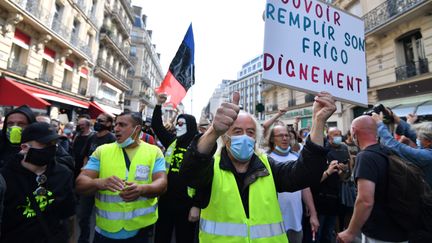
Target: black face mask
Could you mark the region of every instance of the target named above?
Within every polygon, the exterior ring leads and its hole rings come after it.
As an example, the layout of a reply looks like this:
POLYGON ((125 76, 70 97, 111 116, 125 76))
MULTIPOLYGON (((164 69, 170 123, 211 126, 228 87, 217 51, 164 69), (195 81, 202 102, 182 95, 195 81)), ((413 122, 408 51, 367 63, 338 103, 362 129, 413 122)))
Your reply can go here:
POLYGON ((30 148, 26 156, 25 161, 35 165, 38 166, 44 166, 48 164, 52 161, 54 160, 56 152, 56 147, 57 146, 54 145, 41 149, 30 148))
POLYGON ((93 127, 94 130, 98 132, 98 131, 107 130, 109 129, 104 125, 98 122, 96 122, 93 127))

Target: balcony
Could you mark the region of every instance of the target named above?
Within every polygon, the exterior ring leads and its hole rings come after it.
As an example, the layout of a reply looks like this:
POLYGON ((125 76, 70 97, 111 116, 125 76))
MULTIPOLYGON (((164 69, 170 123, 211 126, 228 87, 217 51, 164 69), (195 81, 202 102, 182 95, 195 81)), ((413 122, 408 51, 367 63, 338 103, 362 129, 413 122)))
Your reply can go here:
POLYGON ((106 43, 110 45, 120 53, 122 54, 123 58, 127 61, 126 63, 130 66, 132 66, 132 64, 129 60, 129 50, 125 47, 117 40, 114 38, 112 32, 104 27, 101 28, 100 39, 101 41, 105 41, 106 43))
POLYGON ((123 32, 124 33, 129 37, 130 36, 131 28, 126 24, 128 23, 126 18, 123 18, 121 14, 120 15, 120 10, 118 6, 115 6, 113 10, 112 9, 112 14, 113 18, 112 19, 117 22, 120 27, 120 28, 123 32))
POLYGON ((43 73, 41 72, 39 76, 39 80, 44 83, 51 85, 52 85, 53 79, 53 75, 51 75, 47 73, 43 73))
POLYGON ((428 0, 388 0, 386 1, 367 13, 363 18, 365 26, 365 34, 387 23, 408 11, 425 2, 428 0))
POLYGON ((57 34, 59 38, 62 38, 71 45, 83 52, 83 53, 87 58, 92 59, 91 50, 90 52, 87 44, 83 44, 79 46, 74 45, 71 41, 71 29, 66 26, 58 19, 54 19, 52 13, 46 9, 41 5, 39 0, 11 0, 19 5, 22 9, 40 21, 44 26, 57 34))
POLYGON ((121 89, 126 90, 130 89, 129 85, 126 82, 126 77, 125 75, 121 75, 119 72, 115 72, 115 70, 112 65, 108 62, 101 58, 98 58, 97 61, 98 68, 95 69, 95 74, 103 78, 111 80, 111 83, 117 87, 121 89))
POLYGON ((63 81, 62 84, 62 89, 66 91, 71 91, 72 89, 72 82, 63 81))
POLYGON ((404 65, 395 68, 396 78, 397 81, 408 79, 408 78, 429 72, 428 61, 429 60, 425 58, 423 59, 419 59, 419 61, 414 62, 404 65))
POLYGON ((8 60, 8 64, 7 69, 18 74, 22 76, 25 76, 28 66, 22 63, 18 60, 9 58, 8 60))
POLYGON ((79 88, 78 91, 79 94, 85 96, 87 93, 87 88, 79 88))

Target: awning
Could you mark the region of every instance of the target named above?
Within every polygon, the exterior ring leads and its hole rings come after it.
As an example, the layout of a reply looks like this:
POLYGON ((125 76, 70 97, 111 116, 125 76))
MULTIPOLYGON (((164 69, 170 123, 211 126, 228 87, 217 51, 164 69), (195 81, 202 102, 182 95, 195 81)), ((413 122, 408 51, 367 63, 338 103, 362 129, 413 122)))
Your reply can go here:
POLYGON ((115 108, 107 105, 102 104, 98 102, 95 102, 98 106, 102 108, 106 113, 109 113, 114 115, 118 115, 122 113, 123 111, 120 109, 115 108))
POLYGON ((44 90, 17 82, 12 79, 3 78, 2 84, 5 83, 11 87, 13 86, 17 88, 13 89, 9 88, 8 87, 4 88, 0 86, 0 105, 10 105, 9 103, 2 101, 5 99, 9 99, 14 101, 14 105, 19 104, 27 104, 32 107, 37 108, 46 108, 46 106, 50 106, 51 104, 44 100, 56 101, 55 102, 66 104, 77 107, 88 109, 89 103, 81 100, 64 95, 49 91, 44 90), (35 101, 42 101, 44 105, 43 107, 39 104, 33 104, 29 102, 35 103, 35 101), (21 95, 24 91, 27 96, 26 101, 21 95))
POLYGON ((409 114, 414 114, 416 108, 421 102, 417 103, 403 104, 401 104, 391 108, 393 113, 400 117, 405 117, 409 114))
POLYGON ((10 79, 4 78, 0 78, 0 105, 5 106, 20 106, 25 104, 33 108, 45 109, 52 104, 38 97, 33 95, 32 92, 28 91, 23 85, 10 79))
POLYGON ((419 116, 422 115, 431 115, 432 113, 432 101, 429 101, 425 102, 419 105, 417 108, 416 114, 419 116))
POLYGON ((105 113, 113 117, 114 117, 114 115, 108 112, 98 105, 96 102, 93 101, 89 103, 89 114, 92 119, 96 119, 100 114, 105 113))

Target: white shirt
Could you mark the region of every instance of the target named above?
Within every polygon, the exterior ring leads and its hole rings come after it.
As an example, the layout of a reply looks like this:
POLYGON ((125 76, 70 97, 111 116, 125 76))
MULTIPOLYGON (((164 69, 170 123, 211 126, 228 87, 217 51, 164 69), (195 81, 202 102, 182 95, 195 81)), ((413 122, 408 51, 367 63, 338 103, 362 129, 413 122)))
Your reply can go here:
MULTIPOLYGON (((301 190, 292 193, 288 192, 278 193, 278 199, 280 206, 282 215, 284 222, 286 232, 290 229, 298 232, 302 230, 302 216, 303 210, 302 203, 301 190)), ((292 153, 288 153, 288 155, 284 156, 279 155, 273 152, 268 155, 274 159, 276 163, 278 163, 297 160, 298 156, 292 153)))

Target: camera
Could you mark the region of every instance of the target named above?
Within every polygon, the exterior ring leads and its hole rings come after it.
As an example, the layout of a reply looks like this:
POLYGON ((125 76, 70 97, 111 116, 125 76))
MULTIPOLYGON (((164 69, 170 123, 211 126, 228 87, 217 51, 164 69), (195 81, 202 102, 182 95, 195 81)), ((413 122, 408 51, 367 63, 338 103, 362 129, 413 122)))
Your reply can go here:
POLYGON ((377 113, 379 116, 380 112, 383 112, 383 121, 385 124, 389 124, 394 123, 394 119, 393 115, 389 112, 388 111, 382 104, 376 104, 369 110, 364 112, 363 115, 367 115, 372 116, 372 113, 377 113))

